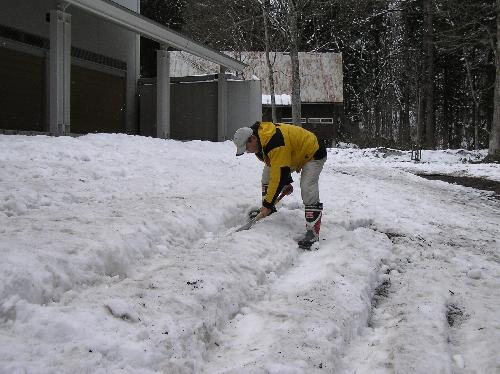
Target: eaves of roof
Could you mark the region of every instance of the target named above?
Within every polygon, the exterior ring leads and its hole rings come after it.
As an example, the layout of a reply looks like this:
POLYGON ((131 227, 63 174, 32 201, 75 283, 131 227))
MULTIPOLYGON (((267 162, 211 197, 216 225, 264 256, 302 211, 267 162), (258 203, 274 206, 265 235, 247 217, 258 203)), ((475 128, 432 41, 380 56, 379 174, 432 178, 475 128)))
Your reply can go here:
POLYGON ((64 0, 68 3, 90 13, 126 28, 143 36, 183 51, 185 51, 230 69, 238 71, 242 71, 247 65, 241 62, 178 33, 137 13, 132 11, 109 0, 64 0))

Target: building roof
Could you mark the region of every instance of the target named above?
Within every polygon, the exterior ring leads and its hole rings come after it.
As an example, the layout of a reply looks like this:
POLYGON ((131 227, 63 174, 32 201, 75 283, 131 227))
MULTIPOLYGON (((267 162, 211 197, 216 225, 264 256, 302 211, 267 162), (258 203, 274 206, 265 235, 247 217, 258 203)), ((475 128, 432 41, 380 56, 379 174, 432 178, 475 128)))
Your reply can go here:
MULTIPOLYGON (((322 103, 343 102, 343 86, 342 53, 315 53, 299 52, 301 87, 301 101, 309 103, 322 103)), ((216 65, 184 52, 171 52, 171 76, 174 77, 205 74, 213 73, 218 71, 216 65)), ((260 79, 262 83, 262 95, 270 95, 270 86, 268 80, 268 71, 264 52, 225 52, 248 65, 243 71, 244 79, 260 79)), ((274 67, 275 89, 275 95, 291 95, 291 62, 289 54, 280 52, 271 52, 270 57, 274 67)))
POLYGON ((133 11, 110 0, 65 0, 66 2, 94 15, 98 16, 132 31, 163 44, 185 51, 218 64, 237 71, 243 70, 245 66, 242 62, 228 56, 182 35, 133 11))

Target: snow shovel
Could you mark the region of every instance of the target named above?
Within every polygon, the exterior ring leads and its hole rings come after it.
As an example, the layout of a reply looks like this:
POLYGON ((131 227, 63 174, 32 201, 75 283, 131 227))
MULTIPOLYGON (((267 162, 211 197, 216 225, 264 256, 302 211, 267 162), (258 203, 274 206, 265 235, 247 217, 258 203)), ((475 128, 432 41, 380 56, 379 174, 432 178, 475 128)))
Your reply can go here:
MULTIPOLYGON (((256 222, 263 218, 263 217, 262 213, 259 213, 259 214, 237 229, 235 232, 239 232, 241 231, 250 229, 256 222)), ((276 207, 278 204, 283 198, 286 194, 282 192, 278 197, 276 202, 275 205, 276 207)))
POLYGON ((237 232, 250 229, 257 221, 263 218, 263 217, 262 213, 259 213, 259 214, 240 227, 236 230, 234 231, 237 232))

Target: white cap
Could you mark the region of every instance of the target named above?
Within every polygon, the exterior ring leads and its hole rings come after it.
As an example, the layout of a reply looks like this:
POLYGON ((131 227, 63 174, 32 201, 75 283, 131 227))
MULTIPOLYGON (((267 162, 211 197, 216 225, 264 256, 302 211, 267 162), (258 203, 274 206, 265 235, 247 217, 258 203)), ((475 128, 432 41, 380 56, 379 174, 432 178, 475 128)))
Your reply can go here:
POLYGON ((240 128, 235 132, 233 141, 235 144, 237 148, 236 156, 239 156, 246 152, 246 143, 253 133, 252 129, 248 127, 243 127, 241 128, 240 128))

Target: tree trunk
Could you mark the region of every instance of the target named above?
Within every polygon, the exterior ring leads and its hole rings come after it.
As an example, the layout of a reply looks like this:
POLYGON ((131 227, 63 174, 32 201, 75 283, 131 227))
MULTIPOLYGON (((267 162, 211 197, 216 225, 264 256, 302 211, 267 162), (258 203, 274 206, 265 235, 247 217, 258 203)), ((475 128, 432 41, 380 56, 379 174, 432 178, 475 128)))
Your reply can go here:
POLYGON ((464 127, 460 124, 462 120, 461 111, 459 110, 455 110, 454 112, 453 125, 454 134, 453 141, 453 148, 456 149, 461 148, 464 133, 463 128, 464 127))
POLYGON ((404 125, 403 120, 404 122, 404 113, 403 106, 402 104, 399 108, 398 119, 398 126, 397 130, 398 132, 397 145, 398 145, 400 149, 405 149, 404 143, 403 138, 404 140, 404 131, 403 129, 404 125))
POLYGON ((472 118, 474 129, 474 149, 477 150, 479 149, 479 126, 480 122, 479 117, 479 101, 477 97, 476 90, 476 84, 471 72, 471 67, 469 63, 467 57, 467 53, 464 47, 463 53, 463 57, 466 69, 467 74, 467 78, 469 85, 470 90, 473 101, 472 112, 472 118))
POLYGON ((387 104, 386 105, 385 111, 386 110, 385 120, 387 131, 388 141, 389 145, 394 143, 393 124, 393 118, 396 118, 391 107, 387 104))
POLYGON ((381 128, 381 111, 380 106, 378 100, 377 100, 375 104, 374 113, 374 122, 376 146, 380 146, 381 134, 380 130, 381 128))
POLYGON ((406 149, 410 146, 411 140, 410 115, 410 111, 409 92, 409 87, 405 87, 404 109, 403 114, 403 148, 406 149))
MULTIPOLYGON (((454 115, 452 101, 450 95, 445 94, 442 99, 443 100, 442 107, 442 126, 444 127, 443 136, 443 144, 446 148, 450 149, 454 147, 454 115)), ((443 76, 443 92, 450 92, 452 91, 451 87, 453 82, 452 78, 452 71, 448 68, 447 59, 444 63, 443 76)))
POLYGON ((424 80, 425 104, 425 131, 426 147, 429 149, 435 149, 435 125, 434 102, 434 44, 433 21, 433 0, 424 0, 423 4, 424 14, 424 22, 425 26, 424 35, 424 49, 425 53, 424 80))
POLYGON ((298 27, 298 12, 293 0, 289 0, 290 12, 290 47, 291 45, 290 51, 292 74, 292 93, 291 97, 292 113, 292 122, 297 125, 301 126, 301 97, 300 93, 301 89, 300 85, 299 60, 299 39, 300 31, 298 27))
POLYGON ((475 104, 472 109, 473 113, 474 129, 474 148, 475 150, 479 150, 479 126, 480 122, 479 115, 479 109, 475 104))
POLYGON ((424 143, 425 126, 425 112, 424 107, 425 109, 424 90, 422 86, 418 91, 418 100, 417 123, 417 136, 416 143, 417 147, 422 147, 424 143))
MULTIPOLYGON (((444 128, 443 137, 443 144, 445 148, 451 148, 452 140, 452 129, 451 131, 452 123, 452 115, 450 109, 450 105, 449 100, 447 95, 445 95, 443 99, 443 120, 442 120, 444 128)), ((445 81, 446 83, 446 79, 445 77, 445 81)))
POLYGON ((263 19, 264 25, 265 47, 265 51, 266 61, 268 69, 268 75, 270 91, 271 99, 271 103, 272 119, 273 123, 277 123, 276 105, 275 96, 274 73, 273 65, 271 64, 270 55, 271 46, 270 45, 269 24, 268 20, 269 8, 269 0, 264 0, 262 4, 263 19))
POLYGON ((496 16, 497 34, 495 58, 496 64, 495 90, 494 95, 494 111, 493 120, 491 128, 490 138, 489 145, 489 156, 494 157, 500 159, 500 0, 496 0, 496 16))
MULTIPOLYGON (((400 112, 401 133, 400 137, 402 149, 407 149, 411 144, 410 114, 410 84, 409 80, 410 64, 410 58, 408 48, 404 48, 404 70, 401 81, 400 85, 402 86, 402 100, 400 112)), ((405 15, 405 28, 408 27, 405 15)))

